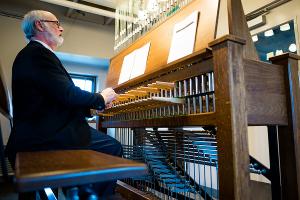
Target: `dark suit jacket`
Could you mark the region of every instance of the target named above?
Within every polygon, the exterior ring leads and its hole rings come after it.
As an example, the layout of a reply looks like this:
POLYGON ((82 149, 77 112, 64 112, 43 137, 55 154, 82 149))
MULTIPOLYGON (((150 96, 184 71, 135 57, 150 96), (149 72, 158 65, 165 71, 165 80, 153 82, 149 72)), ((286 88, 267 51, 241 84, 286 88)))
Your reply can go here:
POLYGON ((36 41, 31 41, 25 48, 20 51, 13 64, 12 75, 13 119, 13 128, 7 145, 6 152, 11 160, 14 160, 16 152, 25 151, 50 150, 57 149, 75 149, 84 147, 88 145, 90 140, 90 128, 85 119, 86 114, 88 113, 90 108, 104 109, 105 105, 103 97, 99 94, 90 93, 82 90, 74 85, 70 77, 55 54, 36 41))

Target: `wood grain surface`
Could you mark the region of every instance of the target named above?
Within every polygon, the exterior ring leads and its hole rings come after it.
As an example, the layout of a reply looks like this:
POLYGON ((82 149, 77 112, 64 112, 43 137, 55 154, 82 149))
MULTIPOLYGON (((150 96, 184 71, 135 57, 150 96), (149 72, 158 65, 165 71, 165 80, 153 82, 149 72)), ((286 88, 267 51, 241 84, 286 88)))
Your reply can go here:
POLYGON ((41 189, 45 187, 56 187, 77 185, 98 182, 114 180, 121 178, 139 176, 145 174, 147 170, 145 164, 102 153, 89 150, 66 150, 64 151, 52 151, 30 152, 21 152, 17 154, 16 163, 16 169, 15 174, 18 191, 27 191, 41 189))

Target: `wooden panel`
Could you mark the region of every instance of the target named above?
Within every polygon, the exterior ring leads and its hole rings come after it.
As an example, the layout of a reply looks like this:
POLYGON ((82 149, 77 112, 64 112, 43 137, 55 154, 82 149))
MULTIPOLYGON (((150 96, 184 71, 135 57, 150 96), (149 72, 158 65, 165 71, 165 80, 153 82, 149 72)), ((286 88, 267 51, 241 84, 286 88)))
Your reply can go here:
POLYGON ((166 66, 170 47, 173 29, 174 25, 178 22, 182 20, 194 11, 196 10, 200 12, 197 30, 195 43, 194 52, 198 51, 207 47, 209 42, 213 41, 215 38, 215 33, 217 14, 219 0, 195 0, 184 8, 164 22, 155 28, 139 39, 137 41, 114 57, 112 58, 107 78, 107 86, 116 86, 118 82, 119 77, 124 56, 128 55, 130 53, 134 50, 139 48, 146 44, 146 43, 151 42, 147 63, 146 74, 153 72, 164 66, 166 66))
POLYGON ((214 126, 216 122, 216 117, 215 113, 204 113, 202 114, 191 115, 185 116, 167 117, 163 118, 158 118, 139 120, 117 121, 106 121, 102 123, 102 126, 106 128, 113 127, 117 128, 128 127, 134 128, 145 127, 172 127, 193 126, 214 126))
POLYGON ((16 182, 18 191, 28 191, 41 189, 45 187, 51 187, 55 188, 63 186, 68 186, 99 182, 113 180, 130 177, 138 176, 146 174, 146 165, 144 164, 121 158, 89 150, 67 150, 63 151, 54 151, 32 152, 22 152, 17 154, 16 163, 16 182))
POLYGON ((248 122, 249 125, 273 125, 271 124, 286 125, 287 123, 286 96, 284 85, 283 67, 282 66, 270 64, 263 62, 256 61, 245 59, 244 62, 245 73, 246 91, 247 102, 248 122))

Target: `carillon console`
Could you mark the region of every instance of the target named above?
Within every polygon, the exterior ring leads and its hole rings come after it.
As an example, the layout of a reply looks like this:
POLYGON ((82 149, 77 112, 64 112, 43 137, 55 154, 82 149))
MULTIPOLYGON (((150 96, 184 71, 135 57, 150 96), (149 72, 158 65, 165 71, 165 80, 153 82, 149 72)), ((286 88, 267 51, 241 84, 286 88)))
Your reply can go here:
POLYGON ((258 57, 249 33, 240 0, 229 0, 222 2, 218 0, 194 0, 112 58, 107 79, 107 86, 113 87, 120 97, 102 115, 101 128, 107 128, 123 145, 125 158, 141 161, 147 164, 149 173, 145 176, 122 180, 119 184, 118 190, 129 198, 158 199, 252 199, 257 193, 253 184, 259 184, 250 180, 250 173, 260 174, 269 179, 273 198, 290 199, 299 199, 300 193, 299 132, 300 128, 299 113, 299 92, 298 65, 299 55, 286 54, 272 58, 270 63, 258 61, 258 57), (172 31, 177 22, 182 20, 195 11, 199 11, 193 53, 168 63, 168 57, 172 39, 172 31), (249 155, 248 144, 248 126, 268 126, 270 167, 266 167, 249 155), (146 64, 145 73, 120 84, 118 82, 125 56, 151 42, 146 64))

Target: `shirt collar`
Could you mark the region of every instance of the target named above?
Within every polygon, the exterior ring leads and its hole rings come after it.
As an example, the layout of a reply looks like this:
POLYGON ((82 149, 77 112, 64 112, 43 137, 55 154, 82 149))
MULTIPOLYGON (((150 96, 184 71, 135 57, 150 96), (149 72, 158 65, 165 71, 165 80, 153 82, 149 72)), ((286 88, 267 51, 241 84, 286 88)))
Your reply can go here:
POLYGON ((34 41, 38 42, 44 46, 44 47, 48 49, 52 52, 54 53, 54 52, 51 48, 50 46, 45 43, 41 41, 36 39, 32 39, 32 41, 34 41))

